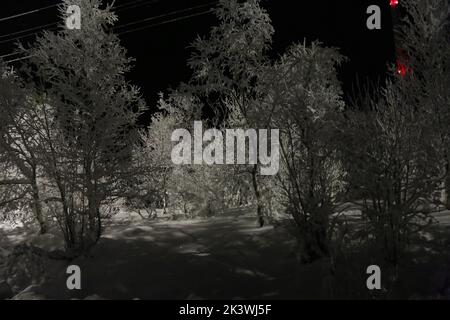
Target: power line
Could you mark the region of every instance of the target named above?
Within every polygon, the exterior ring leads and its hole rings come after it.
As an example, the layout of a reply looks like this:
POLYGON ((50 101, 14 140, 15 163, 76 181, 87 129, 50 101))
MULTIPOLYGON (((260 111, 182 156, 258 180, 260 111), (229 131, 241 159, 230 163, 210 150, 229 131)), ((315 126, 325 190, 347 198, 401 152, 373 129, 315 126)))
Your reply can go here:
MULTIPOLYGON (((122 32, 118 32, 118 35, 122 35, 134 32, 167 24, 185 20, 195 17, 204 15, 208 14, 212 12, 212 9, 211 9, 197 13, 172 19, 165 21, 160 22, 141 27, 123 31, 122 32)), ((32 55, 7 61, 5 62, 9 63, 14 62, 30 58, 32 55)), ((2 58, 15 55, 20 53, 13 53, 1 56, 0 57, 1 58, 2 58)), ((151 17, 143 20, 148 21, 150 19, 154 20, 158 17, 151 17)), ((36 32, 27 36, 26 37, 39 33, 40 32, 36 32)), ((164 16, 168 16, 169 14, 164 14, 166 15, 161 15, 164 16)), ((185 12, 188 9, 184 9, 185 12)), ((173 13, 172 13, 169 15, 173 15, 173 13)), ((126 27, 124 26, 126 25, 122 26, 120 27, 126 27)), ((18 37, 21 38, 25 37, 26 36, 22 37, 18 37)), ((2 43, 1 40, 0 43, 2 43)))
POLYGON ((212 10, 209 10, 194 14, 192 14, 187 16, 176 18, 166 21, 149 25, 133 29, 117 33, 120 35, 121 35, 142 30, 166 24, 184 20, 194 17, 208 14, 212 12, 212 10))
POLYGON ((135 21, 119 26, 115 27, 114 30, 134 25, 139 24, 143 22, 153 21, 154 20, 165 17, 170 16, 177 14, 191 11, 197 9, 209 6, 212 4, 217 3, 217 1, 213 1, 206 4, 196 6, 174 11, 156 16, 147 18, 141 20, 135 21))
MULTIPOLYGON (((41 30, 44 28, 58 24, 58 22, 54 22, 52 23, 46 24, 26 29, 25 29, 15 32, 3 35, 0 35, 0 39, 3 38, 28 32, 31 31, 37 30, 41 30)), ((45 10, 46 9, 57 6, 59 4, 55 4, 30 11, 12 16, 0 19, 0 22, 23 16, 29 14, 45 10)), ((120 8, 124 8, 120 10, 128 9, 129 6, 137 3, 144 2, 142 1, 146 2, 149 0, 137 0, 124 4, 115 7, 113 7, 117 9, 120 8)), ((15 40, 18 38, 12 38, 7 40, 15 40)), ((148 3, 143 3, 139 5, 143 5, 148 3)), ((34 33, 29 34, 32 35, 36 33, 34 33)), ((29 35, 25 35, 22 37, 24 37, 29 35)), ((0 43, 4 43, 5 42, 0 42, 0 43)))
MULTIPOLYGON (((42 11, 43 11, 50 8, 52 8, 57 6, 61 4, 55 4, 47 6, 46 6, 32 10, 14 15, 9 16, 2 18, 0 18, 0 22, 9 20, 24 16, 42 11)), ((145 3, 141 4, 141 5, 145 5, 148 0, 134 0, 136 1, 131 1, 131 2, 116 6, 113 8, 123 10, 128 9, 129 6, 135 7, 139 6, 139 5, 131 6, 138 3, 143 2, 145 3)))
POLYGON ((135 0, 137 1, 132 1, 128 3, 121 5, 113 7, 118 12, 134 8, 150 4, 155 2, 155 0, 151 0, 151 2, 148 1, 150 0, 135 0))
POLYGON ((13 52, 13 53, 2 55, 1 54, 0 59, 2 59, 9 56, 13 56, 21 53, 19 52, 13 52))
POLYGON ((55 4, 51 5, 33 10, 10 16, 2 18, 0 18, 0 22, 1 22, 13 19, 31 14, 38 12, 54 7, 58 6, 60 4, 55 4))
POLYGON ((19 34, 29 32, 27 31, 41 30, 44 28, 58 24, 58 22, 53 22, 48 24, 42 25, 35 27, 30 28, 19 31, 4 35, 0 35, 0 38, 4 38, 10 36, 19 34))
POLYGON ((15 62, 31 58, 32 56, 33 55, 29 55, 24 57, 14 59, 12 60, 6 61, 7 64, 14 62, 15 62))
POLYGON ((119 5, 114 6, 114 8, 119 8, 124 7, 135 4, 135 3, 139 3, 147 0, 135 0, 133 1, 132 1, 119 5))
MULTIPOLYGON (((190 11, 212 5, 218 1, 213 1, 206 4, 201 5, 179 10, 174 11, 164 14, 144 19, 135 21, 119 26, 115 27, 114 30, 119 29, 141 23, 151 21, 165 17, 173 15, 190 11)), ((0 36, 0 39, 14 35, 25 33, 31 31, 37 30, 39 31, 4 40, 0 40, 0 44, 11 42, 18 40, 27 38, 40 33, 44 28, 52 26, 56 26, 59 22, 51 23, 35 27, 26 29, 12 33, 0 36)), ((121 8, 126 7, 133 4, 139 3, 141 5, 149 3, 140 3, 149 0, 138 0, 125 4, 115 7, 116 8, 121 8)), ((43 10, 48 7, 45 7, 39 10, 43 10)), ((54 30, 56 28, 50 28, 50 30, 54 30)))
MULTIPOLYGON (((41 30, 36 32, 21 36, 9 39, 3 40, 0 41, 0 44, 5 43, 11 42, 15 40, 23 39, 31 36, 40 34, 42 31, 46 31, 43 29, 41 30)), ((54 28, 47 29, 47 30, 51 31, 56 29, 56 27, 52 27, 54 28)))
MULTIPOLYGON (((58 23, 59 22, 55 22, 47 24, 46 24, 31 28, 26 29, 11 33, 3 35, 0 35, 0 39, 3 38, 24 33, 31 31, 37 30, 39 31, 35 32, 17 37, 0 41, 0 44, 10 42, 21 39, 26 38, 30 36, 35 35, 42 31, 44 28, 55 25, 55 27, 58 23)), ((114 7, 115 8, 123 8, 120 10, 129 9, 128 6, 142 2, 146 2, 149 0, 137 0, 124 4, 114 7)), ((20 16, 34 12, 36 12, 47 9, 47 8, 56 6, 58 5, 54 5, 46 7, 45 7, 24 13, 19 15, 8 17, 9 20, 15 17, 20 16)), ((140 5, 149 4, 147 3, 141 3, 140 5)), ((3 18, 3 19, 7 19, 8 18, 3 18)))

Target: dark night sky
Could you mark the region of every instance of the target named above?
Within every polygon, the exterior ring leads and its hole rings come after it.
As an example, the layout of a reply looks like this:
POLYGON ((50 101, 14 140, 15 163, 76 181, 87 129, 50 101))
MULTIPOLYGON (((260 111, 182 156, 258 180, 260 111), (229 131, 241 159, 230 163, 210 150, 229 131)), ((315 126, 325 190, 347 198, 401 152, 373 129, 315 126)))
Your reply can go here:
MULTIPOLYGON (((306 37, 307 41, 318 39, 327 45, 339 47, 349 60, 341 70, 341 78, 344 83, 344 87, 348 92, 356 76, 376 78, 385 74, 387 64, 393 57, 392 27, 388 0, 348 0, 344 1, 328 0, 295 1, 263 0, 262 5, 268 9, 276 32, 273 52, 275 56, 281 54, 290 43, 302 41, 306 37), (369 31, 366 27, 366 8, 372 4, 378 4, 382 9, 382 30, 369 31)), ((149 106, 154 107, 157 97, 157 93, 170 87, 175 88, 181 81, 186 81, 191 73, 185 64, 190 54, 188 47, 197 34, 204 35, 215 22, 215 16, 210 14, 158 26, 126 34, 120 36, 130 55, 136 59, 135 67, 129 78, 134 83, 140 86, 149 106)), ((210 2, 212 0, 147 0, 148 4, 120 12, 118 25, 210 2)), ((0 23, 0 42, 10 38, 1 36, 13 32, 58 21, 57 9, 53 8, 0 23)), ((0 18, 50 5, 61 1, 41 0, 2 0, 0 6, 0 18)), ((206 10, 202 8, 188 13, 183 13, 170 17, 126 28, 130 29, 206 10)), ((14 42, 0 43, 0 55, 11 53, 14 48, 14 42)), ((132 2, 134 0, 117 0, 117 6, 132 2)))

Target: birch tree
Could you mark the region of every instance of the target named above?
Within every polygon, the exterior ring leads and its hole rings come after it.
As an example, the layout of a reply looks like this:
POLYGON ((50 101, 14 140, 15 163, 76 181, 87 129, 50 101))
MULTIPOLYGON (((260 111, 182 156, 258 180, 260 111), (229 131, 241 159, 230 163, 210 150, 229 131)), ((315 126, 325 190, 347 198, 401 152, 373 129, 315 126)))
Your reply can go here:
MULTIPOLYGON (((213 27, 207 38, 198 38, 192 45, 194 52, 189 62, 194 74, 188 88, 202 98, 215 116, 216 124, 223 126, 229 125, 245 129, 268 128, 270 121, 260 118, 255 107, 260 103, 263 95, 259 81, 263 71, 269 62, 268 54, 272 41, 272 36, 274 32, 269 15, 260 5, 260 1, 252 0, 241 2, 235 0, 229 1, 221 0, 215 12, 219 22, 217 26, 213 27)), ((257 207, 257 212, 260 225, 264 224, 263 212, 264 208, 259 178, 259 169, 258 164, 244 169, 251 176, 257 207)))
POLYGON ((117 19, 109 5, 104 9, 100 9, 101 1, 95 0, 64 1, 60 9, 63 18, 66 14, 66 8, 70 5, 79 5, 82 13, 82 29, 69 30, 64 27, 56 33, 45 32, 30 50, 31 57, 24 72, 34 81, 38 118, 35 129, 39 134, 40 155, 43 160, 45 172, 57 192, 53 200, 54 208, 66 239, 67 249, 74 254, 87 250, 99 239, 102 229, 101 207, 113 198, 121 196, 129 176, 131 150, 137 136, 136 126, 137 118, 145 107, 137 88, 126 82, 125 75, 130 69, 131 58, 127 57, 126 51, 120 44, 118 37, 109 31, 117 19))
POLYGON ((342 169, 336 155, 337 145, 334 145, 335 117, 341 110, 343 106, 341 85, 337 78, 336 68, 344 59, 335 49, 325 47, 315 42, 310 45, 302 44, 292 45, 274 66, 271 74, 267 79, 269 93, 266 102, 270 107, 266 110, 273 110, 271 116, 274 127, 280 128, 280 148, 282 164, 278 177, 286 200, 287 211, 293 217, 298 229, 298 235, 302 245, 302 259, 307 263, 330 255, 330 245, 333 233, 333 225, 337 202, 336 196, 342 189, 342 169))
POLYGON ((40 234, 46 233, 48 228, 45 215, 43 211, 42 204, 41 193, 38 182, 41 169, 37 153, 36 137, 33 130, 29 129, 34 120, 28 110, 33 107, 30 92, 25 86, 16 73, 10 70, 3 64, 0 64, 0 71, 0 162, 3 168, 0 183, 0 187, 9 189, 2 194, 10 196, 0 200, 0 205, 8 205, 29 199, 35 218, 39 225, 40 234))

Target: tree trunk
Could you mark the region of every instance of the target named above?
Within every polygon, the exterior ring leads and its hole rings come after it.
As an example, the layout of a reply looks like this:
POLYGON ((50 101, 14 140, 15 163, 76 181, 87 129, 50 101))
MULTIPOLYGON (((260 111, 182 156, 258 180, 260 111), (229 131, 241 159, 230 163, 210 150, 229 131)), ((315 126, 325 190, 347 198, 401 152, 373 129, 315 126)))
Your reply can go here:
POLYGON ((167 196, 166 192, 164 192, 163 201, 163 214, 166 215, 167 213, 167 196))
POLYGON ((34 176, 31 181, 32 192, 33 202, 33 207, 35 215, 35 217, 39 225, 40 230, 39 231, 40 234, 46 234, 48 231, 46 220, 43 214, 39 190, 36 179, 36 176, 34 176))
POLYGON ((86 161, 85 171, 86 175, 85 179, 86 183, 86 188, 87 192, 86 196, 88 200, 88 212, 89 224, 87 250, 88 250, 98 242, 101 236, 101 231, 102 225, 100 209, 100 202, 97 188, 94 181, 94 175, 93 171, 91 167, 92 161, 89 157, 86 161))
POLYGON ((167 213, 167 205, 168 199, 167 188, 167 184, 166 177, 164 174, 163 181, 163 214, 166 215, 167 213))
POLYGON ((258 165, 254 165, 252 172, 252 182, 254 190, 257 206, 257 214, 260 227, 263 227, 265 222, 264 220, 263 207, 258 181, 257 177, 258 169, 258 165))
POLYGON ((328 239, 329 239, 328 232, 328 222, 321 211, 318 210, 310 212, 312 217, 309 221, 305 221, 302 219, 296 219, 302 224, 299 225, 299 235, 302 240, 302 261, 305 263, 312 263, 320 259, 330 257, 330 251, 328 239))
POLYGON ((88 248, 89 248, 97 243, 101 236, 102 229, 102 223, 101 218, 100 207, 95 193, 88 195, 88 199, 89 203, 88 207, 89 229, 88 233, 89 241, 88 248))

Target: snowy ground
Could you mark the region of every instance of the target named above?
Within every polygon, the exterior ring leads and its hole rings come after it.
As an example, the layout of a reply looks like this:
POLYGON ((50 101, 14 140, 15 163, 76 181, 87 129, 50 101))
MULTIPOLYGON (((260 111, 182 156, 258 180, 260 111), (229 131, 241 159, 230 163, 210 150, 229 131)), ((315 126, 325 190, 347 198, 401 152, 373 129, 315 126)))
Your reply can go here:
MULTIPOLYGON (((66 289, 66 262, 55 262, 51 269, 48 281, 37 289, 42 298, 58 299, 83 298, 93 295, 107 299, 286 299, 341 298, 330 293, 328 264, 321 262, 307 266, 302 266, 297 258, 295 242, 285 228, 269 226, 259 229, 254 215, 238 212, 219 217, 186 221, 145 220, 137 215, 123 213, 115 217, 107 225, 104 236, 88 257, 79 258, 69 263, 81 266, 82 273, 82 291, 70 291, 66 289)), ((8 249, 19 243, 29 242, 47 249, 56 249, 62 240, 52 235, 41 237, 33 236, 24 228, 0 229, 1 247, 8 249)), ((427 284, 424 294, 432 294, 445 276, 445 266, 440 266, 434 278, 425 277, 416 283, 419 287, 422 281, 427 284)), ((436 213, 444 229, 450 224, 450 212, 436 213)), ((429 264, 423 271, 434 273, 429 264)), ((361 281, 363 285, 365 273, 361 270, 361 281)))
MULTIPOLYGON (((296 260, 294 242, 286 233, 271 227, 258 228, 256 219, 253 215, 239 216, 234 215, 206 220, 176 221, 149 221, 133 215, 125 217, 116 217, 108 224, 104 235, 89 257, 80 258, 70 263, 81 266, 82 274, 82 290, 78 292, 69 292, 66 288, 66 277, 64 265, 52 275, 44 290, 49 298, 81 298, 95 294, 108 299, 163 299, 176 298, 180 299, 199 298, 271 298, 293 293, 287 271, 295 268, 296 260), (279 287, 286 288, 288 292, 280 292, 279 287)), ((32 241, 23 230, 18 229, 8 231, 3 243, 16 244, 26 241, 47 248, 51 246, 54 250, 59 242, 53 236, 37 237, 32 241)))

